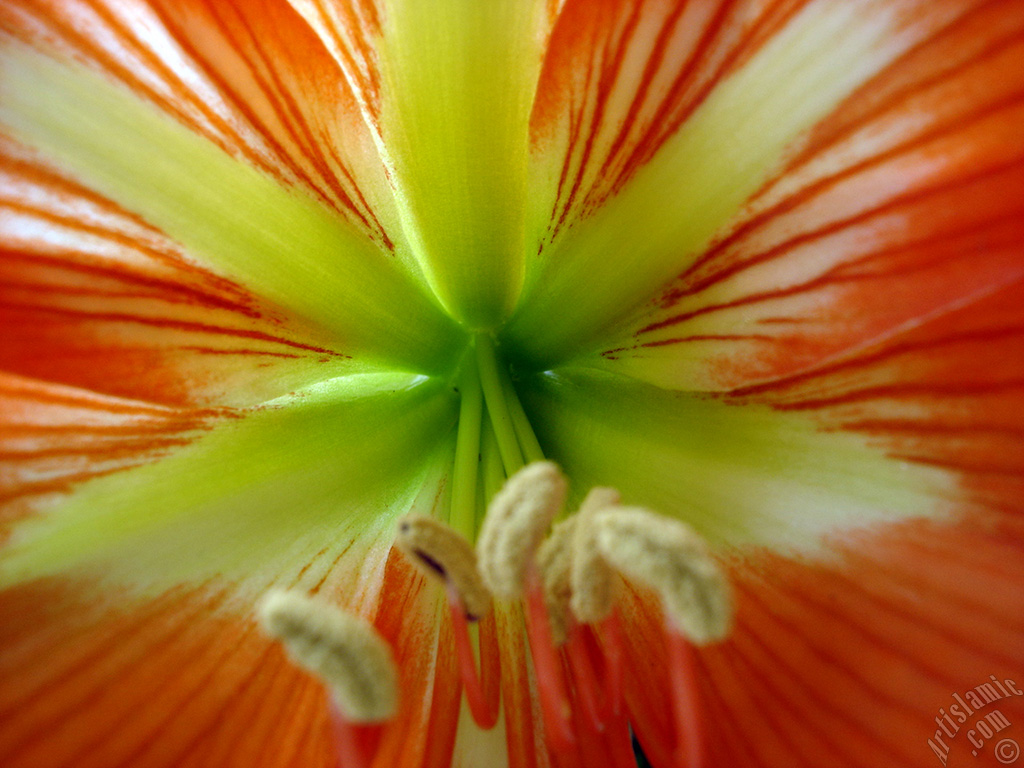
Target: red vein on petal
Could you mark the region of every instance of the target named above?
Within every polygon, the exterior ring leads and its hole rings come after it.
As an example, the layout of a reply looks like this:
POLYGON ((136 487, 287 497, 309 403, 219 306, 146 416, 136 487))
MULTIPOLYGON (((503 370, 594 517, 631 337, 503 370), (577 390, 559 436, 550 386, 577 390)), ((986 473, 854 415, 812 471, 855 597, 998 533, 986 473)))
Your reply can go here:
MULTIPOLYGON (((708 687, 708 696, 720 713, 715 722, 727 719, 735 736, 730 739, 721 734, 718 741, 731 745, 738 742, 744 746, 747 761, 763 763, 759 754, 753 753, 753 744, 757 746, 760 754, 768 750, 766 741, 777 739, 785 753, 786 764, 794 763, 815 768, 804 756, 806 750, 799 747, 792 732, 794 724, 807 725, 807 720, 777 685, 759 673, 758 667, 747 658, 733 642, 727 648, 715 655, 719 662, 714 668, 708 662, 702 667, 713 684, 708 687), (763 721, 764 725, 756 738, 750 738, 750 722, 755 716, 763 721), (744 716, 743 725, 739 725, 736 718, 741 710, 744 716), (741 708, 736 698, 739 694, 746 698, 741 708), (723 698, 727 691, 730 697, 728 702, 723 698), (724 679, 725 673, 729 675, 728 682, 724 679)), ((804 739, 810 738, 812 754, 826 754, 838 760, 844 760, 846 749, 833 738, 829 728, 803 728, 804 739)))
POLYGON ((69 308, 43 307, 28 305, 7 304, 4 309, 22 309, 46 315, 112 322, 120 321, 157 327, 199 332, 273 342, 284 346, 313 352, 335 358, 347 358, 348 356, 326 348, 274 336, 261 331, 229 327, 197 322, 119 313, 79 310, 69 308))
MULTIPOLYGON (((1019 167, 1021 157, 1012 157, 982 169, 949 178, 940 175, 937 183, 925 184, 855 214, 801 233, 750 257, 724 266, 708 275, 689 279, 686 287, 672 293, 672 300, 699 293, 753 266, 780 259, 797 247, 820 240, 829 235, 919 202, 947 191, 980 181, 991 180, 1006 171, 1019 167)), ((1024 91, 965 117, 962 124, 942 126, 931 135, 919 137, 859 164, 865 168, 880 165, 913 149, 918 149, 924 144, 985 120, 1024 103, 1024 91)), ((794 194, 795 201, 792 205, 804 204, 820 192, 826 191, 842 180, 859 172, 862 168, 855 165, 794 194)), ((722 250, 716 244, 681 276, 695 275, 697 268, 711 261, 722 250)), ((641 333, 670 323, 670 320, 648 325, 641 333)))
MULTIPOLYGON (((765 639, 771 636, 777 617, 760 606, 760 626, 748 626, 748 622, 737 618, 737 627, 733 630, 736 637, 745 639, 767 660, 767 664, 753 664, 755 675, 764 678, 771 672, 784 675, 789 687, 811 708, 803 714, 803 725, 813 729, 819 738, 824 738, 830 727, 828 723, 844 723, 847 728, 854 729, 874 749, 896 765, 903 763, 904 756, 893 750, 892 746, 856 720, 859 710, 845 711, 822 695, 809 679, 807 669, 795 669, 788 660, 767 644, 765 639), (826 719, 813 725, 808 716, 811 712, 817 720, 826 719)), ((790 632, 786 639, 785 647, 789 650, 807 645, 801 634, 794 635, 790 632)), ((748 601, 752 611, 758 603, 748 601)))

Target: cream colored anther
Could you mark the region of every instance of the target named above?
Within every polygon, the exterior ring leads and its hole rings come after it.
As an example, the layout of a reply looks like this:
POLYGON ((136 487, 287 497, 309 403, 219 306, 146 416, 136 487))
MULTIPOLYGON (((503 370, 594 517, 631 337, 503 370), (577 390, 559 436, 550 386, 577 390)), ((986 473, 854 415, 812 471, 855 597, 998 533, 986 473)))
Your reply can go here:
POLYGON ((594 517, 597 545, 603 555, 614 568, 625 575, 647 584, 659 592, 666 612, 678 630, 695 644, 704 644, 722 639, 728 634, 732 616, 731 601, 727 582, 703 539, 682 522, 661 516, 640 508, 623 507, 600 511, 594 517))
POLYGON ((290 658, 297 664, 320 678, 327 686, 342 713, 351 721, 369 723, 387 720, 396 713, 398 698, 398 673, 388 645, 366 621, 322 601, 289 591, 275 590, 267 594, 259 608, 259 618, 266 633, 282 642, 290 658))
POLYGON ((538 548, 536 558, 537 565, 541 573, 545 602, 549 616, 553 640, 558 645, 564 644, 567 639, 571 616, 570 600, 572 595, 571 572, 573 560, 573 543, 577 520, 575 515, 556 524, 551 533, 538 548))
POLYGON ((572 549, 573 553, 571 575, 572 590, 571 609, 578 620, 584 623, 597 623, 606 618, 611 612, 613 606, 615 574, 598 547, 596 538, 597 530, 594 524, 595 515, 604 509, 617 507, 620 500, 619 492, 611 488, 597 487, 592 489, 584 500, 576 517, 579 521, 575 528, 572 549))
POLYGON ((450 527, 436 519, 418 515, 408 515, 399 520, 395 543, 423 572, 453 588, 460 598, 468 618, 475 620, 483 617, 490 608, 491 598, 479 575, 476 554, 467 540, 450 527))
POLYGON ((545 533, 564 504, 567 487, 566 479, 552 462, 535 462, 523 468, 509 479, 490 504, 479 534, 477 545, 478 566, 484 582, 494 595, 506 599, 518 599, 522 594, 527 572, 545 533))

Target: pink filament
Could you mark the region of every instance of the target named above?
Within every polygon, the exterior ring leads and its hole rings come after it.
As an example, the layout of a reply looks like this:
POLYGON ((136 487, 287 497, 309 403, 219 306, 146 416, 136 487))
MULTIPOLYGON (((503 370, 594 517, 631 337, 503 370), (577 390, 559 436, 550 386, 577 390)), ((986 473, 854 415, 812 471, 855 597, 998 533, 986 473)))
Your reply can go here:
POLYGON ((586 636, 588 630, 580 625, 575 625, 570 632, 567 644, 568 659, 576 689, 592 729, 598 732, 604 732, 607 713, 601 702, 598 682, 586 636))
POLYGON ((613 609, 612 613, 601 623, 601 634, 603 642, 606 665, 607 691, 609 706, 613 715, 617 715, 622 711, 623 697, 623 673, 624 643, 621 622, 617 609, 613 609))
POLYGON ((486 731, 493 728, 498 718, 498 709, 496 697, 485 696, 480 676, 477 669, 472 647, 464 605, 455 590, 450 587, 447 591, 450 612, 462 685, 471 714, 477 725, 486 731))
POLYGON ((629 727, 627 718, 621 715, 616 715, 610 720, 606 731, 611 761, 614 768, 636 768, 636 759, 633 752, 629 727))
POLYGON ((374 753, 382 731, 382 726, 377 724, 360 725, 352 721, 342 713, 334 702, 330 699, 329 708, 336 749, 338 755, 340 768, 369 768, 374 753))
POLYGON ((695 672, 695 656, 692 644, 672 626, 666 622, 666 628, 673 710, 676 732, 675 762, 678 768, 703 768, 703 740, 700 724, 700 710, 699 693, 695 672))
POLYGON ((556 649, 552 637, 548 614, 544 599, 540 578, 536 568, 532 567, 527 577, 526 592, 527 613, 526 620, 532 658, 536 673, 539 697, 546 730, 551 744, 555 749, 563 752, 572 749, 575 742, 571 719, 572 714, 556 649))

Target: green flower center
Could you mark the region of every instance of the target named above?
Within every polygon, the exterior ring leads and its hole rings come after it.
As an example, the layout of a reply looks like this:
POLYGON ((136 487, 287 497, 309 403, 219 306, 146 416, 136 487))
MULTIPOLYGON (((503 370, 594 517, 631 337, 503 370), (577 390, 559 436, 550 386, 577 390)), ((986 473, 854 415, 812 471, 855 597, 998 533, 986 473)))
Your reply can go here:
POLYGON ((492 336, 485 331, 474 335, 467 346, 458 371, 456 387, 460 396, 460 405, 452 487, 450 524, 470 540, 474 539, 487 504, 505 481, 527 463, 544 459, 544 454, 516 391, 510 365, 500 355, 492 336))

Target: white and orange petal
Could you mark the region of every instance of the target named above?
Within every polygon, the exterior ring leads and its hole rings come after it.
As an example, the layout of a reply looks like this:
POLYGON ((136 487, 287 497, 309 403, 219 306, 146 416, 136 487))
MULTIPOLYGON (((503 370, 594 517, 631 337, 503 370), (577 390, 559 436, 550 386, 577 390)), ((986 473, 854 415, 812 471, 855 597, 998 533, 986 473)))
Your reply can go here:
MULTIPOLYGON (((211 129, 205 117, 253 93, 257 50, 239 41, 238 54, 249 67, 211 58, 217 41, 203 40, 204 22, 216 37, 244 25, 244 18, 225 30, 215 19, 193 14, 182 30, 171 13, 165 25, 151 9, 139 8, 123 17, 74 2, 47 13, 28 2, 4 7, 4 34, 0 44, 0 129, 48 163, 61 166, 63 175, 156 228, 182 247, 188 263, 239 284, 304 324, 315 326, 348 354, 367 359, 374 364, 428 370, 451 364, 457 334, 399 244, 371 217, 370 199, 391 200, 382 169, 366 170, 367 186, 375 189, 357 204, 359 178, 373 147, 360 139, 359 121, 350 146, 332 144, 334 132, 306 127, 303 132, 312 160, 295 148, 272 152, 278 159, 269 166, 245 150, 244 134, 282 147, 288 138, 270 114, 284 122, 283 107, 269 94, 246 115, 213 121, 232 136, 211 129), (295 175, 304 162, 326 180, 344 176, 350 206, 342 200, 340 186, 329 196, 327 182, 312 186, 295 175), (347 151, 355 171, 317 159, 321 153, 347 151), (90 34, 97 34, 110 50, 91 42, 90 34), (312 133, 324 144, 310 145, 312 133)), ((317 90, 303 79, 306 89, 289 89, 297 104, 316 98, 317 90)), ((288 10, 282 23, 280 45, 288 44, 287 31, 303 22, 288 10)), ((277 74, 282 89, 297 76, 285 65, 280 73, 259 72, 265 80, 277 74)), ((290 124, 315 119, 295 105, 290 124)), ((340 114, 344 105, 344 80, 338 76, 340 114)), ((322 104, 321 123, 331 119, 330 104, 322 104)), ((254 12, 252 23, 271 24, 254 12)), ((334 66, 326 55, 322 67, 334 66)))
POLYGON ((945 3, 923 11, 908 45, 787 151, 787 157, 698 257, 680 263, 681 270, 593 358, 598 365, 669 388, 721 391, 793 375, 836 360, 1014 283, 1024 275, 1024 235, 1020 205, 1024 174, 1024 9, 1016 3, 945 3))
POLYGON ((267 2, 216 4, 197 0, 188 3, 63 0, 20 0, 5 4, 2 18, 5 31, 62 59, 79 61, 142 97, 192 131, 216 144, 234 157, 261 169, 283 185, 301 187, 365 230, 370 238, 392 249, 400 234, 394 230, 394 213, 380 161, 342 73, 305 21, 285 3, 267 2))
POLYGON ((0 367, 10 372, 114 396, 169 406, 249 406, 278 396, 298 386, 358 368, 331 335, 252 295, 247 289, 194 263, 177 243, 109 199, 87 189, 22 145, 0 138, 0 235, 4 242, 0 268, 0 320, 4 328, 0 367))
POLYGON ((102 394, 88 390, 3 372, 0 376, 0 535, 6 541, 15 523, 29 515, 32 510, 53 502, 81 483, 156 460, 192 442, 219 423, 236 415, 230 408, 175 407, 102 394))
MULTIPOLYGON (((357 529, 343 525, 323 529, 320 539, 303 550, 288 536, 277 541, 283 557, 270 557, 260 569, 248 569, 248 579, 232 578, 229 569, 140 590, 140 582, 114 578, 84 566, 9 588, 2 593, 4 653, 0 657, 5 683, 0 688, 0 704, 5 726, 0 732, 0 752, 4 765, 160 766, 203 765, 333 765, 336 754, 329 723, 328 701, 323 685, 287 662, 282 650, 259 631, 253 607, 260 594, 273 586, 311 593, 368 618, 391 647, 402 672, 402 706, 385 735, 376 765, 443 766, 450 755, 457 722, 458 683, 451 644, 444 636, 443 596, 391 548, 391 520, 357 529)), ((410 510, 429 514, 443 498, 445 465, 441 463, 410 483, 392 509, 397 517, 410 510)))

